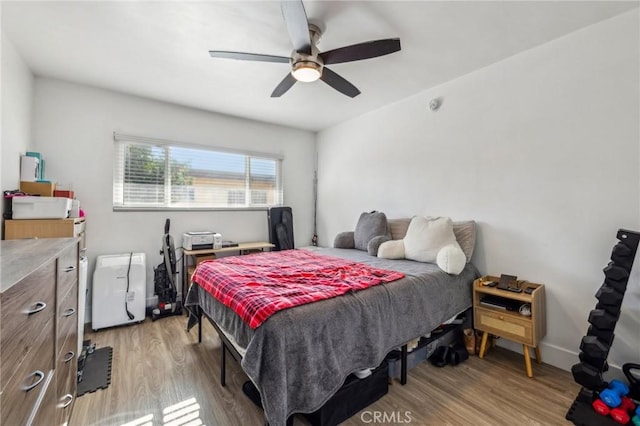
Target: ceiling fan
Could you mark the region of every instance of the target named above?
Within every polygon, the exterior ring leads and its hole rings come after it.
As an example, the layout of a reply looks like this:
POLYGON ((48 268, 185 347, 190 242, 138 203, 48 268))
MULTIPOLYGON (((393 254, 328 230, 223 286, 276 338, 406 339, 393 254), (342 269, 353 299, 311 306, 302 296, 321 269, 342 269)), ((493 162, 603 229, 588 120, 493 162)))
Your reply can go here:
POLYGON ((215 58, 220 58, 255 61, 282 63, 290 63, 291 70, 272 92, 271 97, 280 97, 290 89, 297 81, 310 82, 320 79, 333 88, 347 96, 354 97, 361 93, 355 86, 339 75, 325 66, 329 65, 366 59, 386 55, 401 50, 399 37, 365 42, 324 52, 320 52, 316 46, 322 33, 317 26, 308 22, 303 3, 299 1, 282 1, 281 7, 283 15, 294 49, 290 57, 228 51, 209 51, 210 55, 215 58))

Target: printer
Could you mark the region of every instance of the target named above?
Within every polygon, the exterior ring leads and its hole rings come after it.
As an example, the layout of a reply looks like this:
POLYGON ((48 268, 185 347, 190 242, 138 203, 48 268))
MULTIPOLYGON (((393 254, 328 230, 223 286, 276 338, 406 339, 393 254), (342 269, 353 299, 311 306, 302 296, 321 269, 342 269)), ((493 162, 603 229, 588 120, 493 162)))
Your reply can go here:
POLYGON ((182 245, 184 249, 189 250, 222 249, 222 238, 221 234, 210 231, 191 231, 183 234, 183 241, 182 245))

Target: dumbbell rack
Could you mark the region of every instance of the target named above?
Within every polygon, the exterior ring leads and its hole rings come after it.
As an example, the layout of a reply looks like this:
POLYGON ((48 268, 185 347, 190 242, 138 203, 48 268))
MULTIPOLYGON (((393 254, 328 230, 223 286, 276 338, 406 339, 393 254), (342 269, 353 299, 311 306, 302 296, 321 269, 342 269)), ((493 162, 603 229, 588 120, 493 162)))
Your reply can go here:
POLYGON ((599 397, 600 392, 609 385, 603 378, 602 373, 608 370, 607 357, 614 338, 614 329, 619 317, 622 303, 633 263, 640 240, 640 233, 627 230, 620 229, 616 236, 619 241, 613 248, 610 262, 603 270, 605 277, 604 282, 595 296, 598 300, 595 308, 590 312, 588 320, 590 324, 587 333, 581 341, 579 358, 580 362, 571 368, 574 379, 582 388, 566 415, 566 419, 577 425, 585 426, 598 425, 620 425, 610 418, 602 416, 595 412, 592 406, 592 402, 599 397))

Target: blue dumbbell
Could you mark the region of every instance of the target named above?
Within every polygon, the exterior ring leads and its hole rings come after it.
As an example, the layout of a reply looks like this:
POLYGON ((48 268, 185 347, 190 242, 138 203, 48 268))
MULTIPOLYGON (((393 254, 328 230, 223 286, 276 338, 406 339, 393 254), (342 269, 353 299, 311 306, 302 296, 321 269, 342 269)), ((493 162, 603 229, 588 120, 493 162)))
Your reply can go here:
POLYGON ((618 380, 612 380, 609 384, 608 388, 604 390, 600 393, 600 399, 608 406, 612 408, 618 407, 622 401, 622 397, 627 395, 629 392, 628 386, 624 383, 618 380))

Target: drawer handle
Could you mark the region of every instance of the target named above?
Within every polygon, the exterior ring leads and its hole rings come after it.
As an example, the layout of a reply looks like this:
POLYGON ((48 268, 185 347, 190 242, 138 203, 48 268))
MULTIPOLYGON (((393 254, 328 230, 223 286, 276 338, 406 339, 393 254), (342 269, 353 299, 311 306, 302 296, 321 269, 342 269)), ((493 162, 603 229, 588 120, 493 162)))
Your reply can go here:
POLYGON ((504 320, 504 316, 500 315, 499 318, 500 320, 504 320))
POLYGON ((36 302, 31 309, 26 310, 25 313, 28 315, 34 314, 40 312, 46 308, 47 304, 44 302, 36 302))
POLYGON ((26 392, 30 391, 39 385, 43 380, 45 376, 45 375, 42 371, 38 370, 37 370, 32 373, 31 373, 29 377, 38 377, 35 382, 30 385, 24 386, 23 386, 22 390, 26 392))
POLYGON ((63 360, 64 363, 68 363, 69 362, 75 357, 75 352, 71 351, 69 351, 66 355, 64 359, 63 360))
POLYGON ((76 270, 77 269, 76 266, 70 266, 66 267, 63 271, 66 272, 71 272, 76 270))
POLYGON ((76 313, 76 309, 74 308, 70 308, 66 310, 65 310, 63 314, 66 318, 67 317, 74 315, 76 313))
POLYGON ((61 399, 62 401, 66 400, 66 402, 60 404, 60 408, 67 408, 73 401, 73 395, 69 394, 65 394, 61 399))

